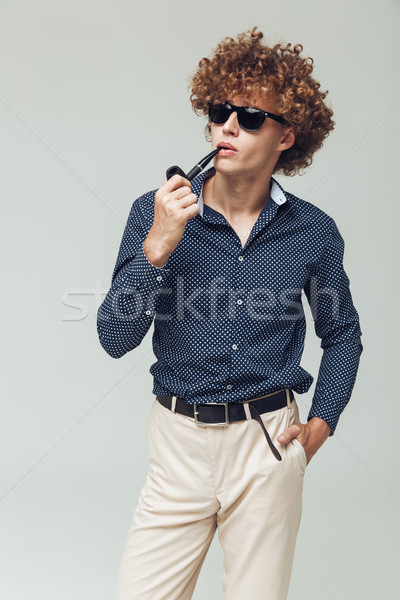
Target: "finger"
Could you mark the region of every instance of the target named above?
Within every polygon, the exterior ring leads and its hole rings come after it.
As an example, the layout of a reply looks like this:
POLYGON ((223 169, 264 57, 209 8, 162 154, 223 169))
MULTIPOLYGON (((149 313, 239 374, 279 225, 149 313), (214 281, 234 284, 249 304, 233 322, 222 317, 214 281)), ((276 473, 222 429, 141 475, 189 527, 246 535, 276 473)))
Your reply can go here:
POLYGON ((179 204, 180 208, 185 208, 196 203, 198 199, 196 195, 191 193, 187 195, 180 199, 179 204))
POLYGON ((278 442, 286 444, 294 438, 301 434, 302 428, 300 424, 294 424, 288 428, 280 434, 277 438, 278 442))
POLYGON ((176 190, 170 193, 170 196, 176 200, 179 200, 185 198, 190 195, 194 195, 192 193, 191 187, 185 185, 185 186, 180 187, 176 190))
POLYGON ((179 188, 183 186, 187 186, 191 188, 191 184, 189 180, 181 175, 176 174, 164 183, 166 190, 172 191, 179 188))

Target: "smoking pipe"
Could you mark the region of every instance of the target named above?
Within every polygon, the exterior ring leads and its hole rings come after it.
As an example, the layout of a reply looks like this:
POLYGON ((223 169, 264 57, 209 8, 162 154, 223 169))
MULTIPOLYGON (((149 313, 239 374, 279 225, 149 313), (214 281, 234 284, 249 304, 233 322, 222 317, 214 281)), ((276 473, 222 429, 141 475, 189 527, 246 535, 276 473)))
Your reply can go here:
POLYGON ((208 154, 201 160, 190 170, 188 174, 185 174, 182 169, 178 166, 172 166, 166 170, 166 175, 168 181, 173 175, 178 174, 184 177, 190 181, 200 173, 211 160, 222 148, 218 148, 208 154))

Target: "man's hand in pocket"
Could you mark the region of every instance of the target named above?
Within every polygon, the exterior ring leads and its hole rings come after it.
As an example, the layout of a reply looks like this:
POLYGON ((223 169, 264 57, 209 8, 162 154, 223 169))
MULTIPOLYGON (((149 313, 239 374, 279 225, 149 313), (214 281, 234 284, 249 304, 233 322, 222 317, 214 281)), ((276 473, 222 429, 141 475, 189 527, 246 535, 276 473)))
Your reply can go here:
POLYGON ((306 424, 298 423, 292 425, 282 432, 277 438, 278 442, 285 444, 289 443, 292 439, 297 438, 304 448, 307 459, 307 464, 329 436, 331 429, 329 425, 323 420, 317 417, 313 417, 306 424))

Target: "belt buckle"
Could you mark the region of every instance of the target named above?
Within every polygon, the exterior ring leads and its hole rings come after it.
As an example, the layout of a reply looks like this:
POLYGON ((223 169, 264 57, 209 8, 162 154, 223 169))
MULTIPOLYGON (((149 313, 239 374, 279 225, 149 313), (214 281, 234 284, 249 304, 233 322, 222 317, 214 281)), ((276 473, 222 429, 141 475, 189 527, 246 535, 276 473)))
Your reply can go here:
POLYGON ((208 402, 200 405, 194 404, 194 417, 195 423, 200 424, 198 425, 213 426, 225 426, 229 425, 229 421, 228 404, 227 402, 208 402), (218 406, 224 405, 225 407, 225 422, 209 423, 203 422, 198 420, 198 416, 199 412, 197 410, 197 406, 205 406, 208 405, 220 405, 218 406))

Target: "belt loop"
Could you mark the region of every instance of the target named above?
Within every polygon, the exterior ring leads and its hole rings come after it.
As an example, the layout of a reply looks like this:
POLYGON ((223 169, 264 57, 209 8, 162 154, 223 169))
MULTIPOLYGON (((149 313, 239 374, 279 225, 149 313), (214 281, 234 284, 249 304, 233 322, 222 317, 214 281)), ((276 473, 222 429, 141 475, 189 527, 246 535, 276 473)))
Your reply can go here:
POLYGON ((252 420, 253 417, 252 416, 249 408, 249 404, 248 402, 244 402, 243 405, 247 421, 248 420, 252 420))
POLYGON ((172 396, 171 405, 171 411, 174 413, 176 413, 176 403, 177 399, 176 395, 174 395, 172 396))
POLYGON ((290 392, 288 388, 285 389, 286 393, 287 408, 286 415, 286 424, 285 428, 287 429, 290 425, 290 408, 291 404, 290 400, 291 400, 290 396, 290 392))

